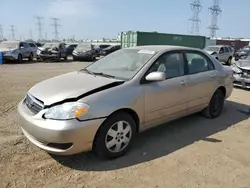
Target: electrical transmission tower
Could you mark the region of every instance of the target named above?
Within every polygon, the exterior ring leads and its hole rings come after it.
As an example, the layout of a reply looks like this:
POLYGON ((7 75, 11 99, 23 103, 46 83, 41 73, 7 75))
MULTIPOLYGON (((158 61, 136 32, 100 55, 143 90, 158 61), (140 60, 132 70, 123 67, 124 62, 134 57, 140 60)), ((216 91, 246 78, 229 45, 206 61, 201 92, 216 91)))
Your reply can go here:
POLYGON ((14 25, 10 25, 11 32, 12 40, 13 40, 17 39, 15 37, 15 30, 16 32, 15 27, 14 25))
POLYGON ((191 9, 193 13, 192 17, 188 20, 191 21, 192 25, 191 24, 190 34, 195 35, 199 35, 199 30, 200 22, 201 22, 199 18, 199 15, 202 9, 202 7, 200 1, 201 0, 193 0, 192 4, 191 2, 190 5, 191 9))
POLYGON ((59 36, 58 27, 62 25, 58 24, 59 20, 59 18, 50 18, 53 20, 53 24, 51 26, 55 27, 54 28, 54 33, 53 31, 54 35, 54 39, 56 40, 59 40, 59 36))
POLYGON ((4 26, 0 25, 0 40, 3 40, 4 39, 3 32, 3 27, 4 26))
POLYGON ((41 41, 42 37, 42 31, 43 31, 42 27, 42 23, 43 17, 37 16, 35 17, 37 20, 38 33, 39 35, 38 34, 38 39, 40 39, 41 41))
POLYGON ((219 3, 219 0, 213 0, 213 6, 209 7, 209 10, 212 16, 211 21, 210 27, 209 25, 208 29, 210 29, 210 35, 212 38, 216 37, 216 31, 220 29, 219 28, 217 24, 218 20, 218 16, 220 15, 222 11, 219 5, 220 1, 219 3))

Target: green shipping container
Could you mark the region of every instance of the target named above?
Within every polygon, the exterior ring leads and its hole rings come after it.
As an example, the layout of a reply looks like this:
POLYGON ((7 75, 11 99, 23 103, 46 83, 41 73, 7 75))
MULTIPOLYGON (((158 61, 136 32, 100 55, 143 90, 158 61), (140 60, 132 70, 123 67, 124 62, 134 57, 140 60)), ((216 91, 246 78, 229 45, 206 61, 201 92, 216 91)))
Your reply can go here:
POLYGON ((183 35, 179 34, 169 34, 153 32, 141 32, 135 31, 137 32, 131 31, 127 31, 129 32, 122 32, 121 35, 121 46, 122 48, 126 48, 135 46, 150 45, 171 45, 182 46, 198 48, 202 49, 205 47, 206 37, 204 36, 183 35))

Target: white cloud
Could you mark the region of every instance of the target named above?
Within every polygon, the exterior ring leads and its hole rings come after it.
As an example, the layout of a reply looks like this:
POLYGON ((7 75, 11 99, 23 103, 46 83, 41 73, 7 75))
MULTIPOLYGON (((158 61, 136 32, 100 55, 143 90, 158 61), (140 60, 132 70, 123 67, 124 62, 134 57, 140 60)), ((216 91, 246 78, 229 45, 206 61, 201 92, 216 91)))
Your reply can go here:
POLYGON ((97 15, 97 11, 96 9, 90 1, 78 0, 55 0, 49 3, 48 13, 48 16, 53 17, 60 17, 58 18, 67 17, 74 17, 84 19, 97 15))

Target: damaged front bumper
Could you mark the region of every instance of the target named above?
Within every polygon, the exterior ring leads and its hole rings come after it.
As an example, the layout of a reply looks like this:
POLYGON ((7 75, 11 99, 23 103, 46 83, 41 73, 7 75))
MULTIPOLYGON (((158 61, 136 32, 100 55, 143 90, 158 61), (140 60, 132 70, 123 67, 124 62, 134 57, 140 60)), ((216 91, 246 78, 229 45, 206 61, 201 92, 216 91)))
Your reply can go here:
POLYGON ((234 76, 234 83, 233 81, 234 86, 240 87, 243 88, 250 89, 250 75, 248 75, 241 73, 234 73, 233 78, 234 76))

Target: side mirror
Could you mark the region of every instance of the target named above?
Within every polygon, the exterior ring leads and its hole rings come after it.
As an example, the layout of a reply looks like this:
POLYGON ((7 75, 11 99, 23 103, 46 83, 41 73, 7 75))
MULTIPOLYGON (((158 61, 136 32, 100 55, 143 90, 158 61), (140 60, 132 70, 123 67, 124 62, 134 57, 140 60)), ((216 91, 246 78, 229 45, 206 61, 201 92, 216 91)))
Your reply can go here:
POLYGON ((224 52, 220 51, 219 50, 219 54, 222 54, 224 52))
POLYGON ((147 81, 162 81, 166 79, 166 74, 163 72, 152 72, 148 74, 145 78, 147 81))

